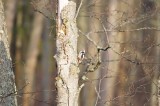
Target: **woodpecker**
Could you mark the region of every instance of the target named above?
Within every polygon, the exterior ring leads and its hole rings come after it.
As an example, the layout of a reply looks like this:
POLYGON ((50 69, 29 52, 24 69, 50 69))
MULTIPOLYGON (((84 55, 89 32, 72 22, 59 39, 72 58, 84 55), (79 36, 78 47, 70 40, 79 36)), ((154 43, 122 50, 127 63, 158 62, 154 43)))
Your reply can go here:
POLYGON ((78 62, 79 64, 82 63, 82 62, 85 57, 85 50, 81 51, 80 51, 78 55, 78 62))

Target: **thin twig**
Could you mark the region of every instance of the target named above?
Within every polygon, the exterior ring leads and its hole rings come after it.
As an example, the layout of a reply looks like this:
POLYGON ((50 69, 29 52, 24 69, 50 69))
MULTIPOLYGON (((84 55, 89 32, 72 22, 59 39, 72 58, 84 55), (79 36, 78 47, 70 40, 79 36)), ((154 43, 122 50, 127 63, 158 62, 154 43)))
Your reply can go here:
POLYGON ((98 91, 96 87, 95 90, 97 94, 97 96, 95 106, 97 106, 99 98, 100 99, 101 99, 100 92, 101 85, 102 79, 100 79, 98 86, 98 91))
POLYGON ((121 29, 112 29, 100 30, 92 33, 96 33, 109 32, 131 32, 138 31, 147 30, 151 30, 160 31, 160 29, 155 27, 140 27, 142 28, 133 29, 129 29, 125 30, 121 29))
POLYGON ((76 19, 79 13, 80 9, 82 5, 83 0, 81 0, 80 4, 78 8, 75 16, 74 19, 76 19))

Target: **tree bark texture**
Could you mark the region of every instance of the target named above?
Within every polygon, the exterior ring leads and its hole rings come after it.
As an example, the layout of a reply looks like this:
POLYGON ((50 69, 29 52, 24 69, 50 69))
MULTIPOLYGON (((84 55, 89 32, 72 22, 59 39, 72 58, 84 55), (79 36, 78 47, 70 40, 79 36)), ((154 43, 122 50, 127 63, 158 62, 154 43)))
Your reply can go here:
POLYGON ((69 0, 68 5, 67 5, 63 8, 60 15, 61 19, 61 23, 62 22, 58 29, 57 39, 56 44, 57 48, 57 52, 55 56, 57 63, 58 71, 58 75, 56 78, 56 84, 58 92, 57 99, 58 106, 78 106, 78 97, 79 93, 78 86, 78 75, 79 71, 77 59, 77 38, 78 36, 76 23, 75 16, 76 9, 76 5, 74 2, 70 1, 69 0))
POLYGON ((15 79, 12 68, 11 59, 9 52, 9 47, 7 38, 6 23, 5 24, 4 10, 2 2, 2 0, 0 0, 0 106, 17 106, 16 94, 15 79))

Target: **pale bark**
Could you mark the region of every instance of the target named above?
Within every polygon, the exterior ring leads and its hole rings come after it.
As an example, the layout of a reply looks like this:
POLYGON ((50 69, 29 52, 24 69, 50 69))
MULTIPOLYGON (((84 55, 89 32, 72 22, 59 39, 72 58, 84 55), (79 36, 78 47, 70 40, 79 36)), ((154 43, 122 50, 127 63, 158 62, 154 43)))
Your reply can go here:
POLYGON ((33 25, 33 29, 31 35, 30 41, 27 53, 25 68, 25 73, 26 85, 28 82, 28 85, 24 88, 24 92, 27 94, 24 94, 23 102, 23 106, 34 106, 34 100, 32 94, 29 92, 31 92, 35 89, 33 87, 35 74, 35 70, 37 63, 37 57, 39 53, 39 44, 42 32, 43 24, 43 22, 44 18, 42 14, 36 13, 35 12, 35 17, 33 25))
POLYGON ((75 17, 76 8, 76 4, 74 2, 70 1, 69 2, 61 11, 59 19, 62 20, 60 24, 58 26, 58 31, 56 44, 57 48, 57 53, 55 56, 57 63, 58 71, 58 75, 56 78, 56 84, 58 92, 57 99, 58 106, 78 106, 78 96, 79 92, 78 87, 78 75, 79 71, 77 59, 77 39, 78 35, 77 30, 76 21, 74 17, 75 17))
POLYGON ((4 10, 2 2, 2 0, 0 0, 0 99, 1 103, 0 101, 0 106, 17 106, 16 94, 15 79, 13 72, 12 67, 11 59, 9 51, 9 46, 7 37, 8 37, 6 28, 6 24, 4 14, 4 10))

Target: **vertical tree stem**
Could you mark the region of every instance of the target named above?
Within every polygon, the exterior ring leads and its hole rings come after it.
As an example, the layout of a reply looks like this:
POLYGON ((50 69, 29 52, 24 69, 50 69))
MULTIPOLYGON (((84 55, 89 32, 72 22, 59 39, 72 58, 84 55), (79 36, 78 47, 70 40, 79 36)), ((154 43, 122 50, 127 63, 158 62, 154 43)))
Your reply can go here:
POLYGON ((77 97, 78 93, 78 75, 79 71, 77 59, 77 38, 78 36, 76 22, 74 19, 76 11, 76 5, 74 2, 70 1, 69 1, 67 5, 60 11, 60 18, 61 22, 62 22, 57 31, 57 39, 56 44, 57 48, 57 52, 55 56, 57 63, 58 71, 58 75, 56 78, 56 84, 58 92, 57 98, 58 106, 78 106, 78 101, 77 97))

